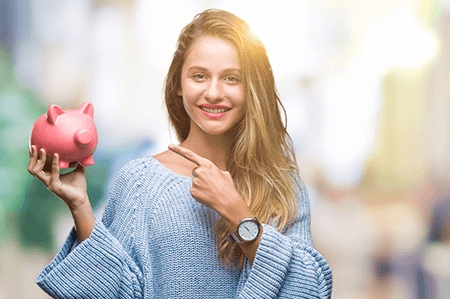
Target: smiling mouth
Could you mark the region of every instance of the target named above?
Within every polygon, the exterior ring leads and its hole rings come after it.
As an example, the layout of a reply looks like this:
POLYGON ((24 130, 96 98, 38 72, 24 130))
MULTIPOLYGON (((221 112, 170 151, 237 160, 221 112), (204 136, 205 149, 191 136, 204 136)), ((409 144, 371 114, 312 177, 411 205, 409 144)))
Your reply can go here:
POLYGON ((214 114, 223 113, 228 111, 232 109, 230 108, 225 108, 215 109, 211 109, 203 107, 200 107, 202 110, 208 113, 214 114))

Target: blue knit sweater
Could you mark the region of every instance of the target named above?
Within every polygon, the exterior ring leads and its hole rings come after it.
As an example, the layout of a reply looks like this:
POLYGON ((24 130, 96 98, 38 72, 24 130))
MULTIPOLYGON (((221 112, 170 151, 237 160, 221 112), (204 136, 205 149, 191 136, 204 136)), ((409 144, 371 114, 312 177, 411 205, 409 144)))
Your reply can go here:
POLYGON ((131 160, 120 169, 109 195, 109 200, 102 219, 96 219, 94 228, 89 238, 78 244, 75 229, 71 231, 64 245, 49 265, 45 267, 36 279, 36 283, 53 298, 249 298, 330 298, 332 282, 331 269, 322 255, 312 247, 310 231, 310 212, 308 196, 303 183, 301 192, 297 192, 298 213, 294 223, 288 231, 279 232, 269 224, 263 224, 263 232, 253 265, 246 259, 243 270, 231 270, 218 262, 214 224, 220 217, 215 211, 200 204, 190 194, 193 178, 180 175, 168 169, 151 156, 131 160))

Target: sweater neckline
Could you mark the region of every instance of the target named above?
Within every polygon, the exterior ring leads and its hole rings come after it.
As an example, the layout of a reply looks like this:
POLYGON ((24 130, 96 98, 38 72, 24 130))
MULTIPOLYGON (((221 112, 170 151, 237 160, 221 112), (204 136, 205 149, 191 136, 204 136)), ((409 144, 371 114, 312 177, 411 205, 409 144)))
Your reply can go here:
POLYGON ((168 168, 161 163, 155 158, 153 156, 149 156, 151 159, 155 161, 157 165, 158 165, 167 172, 173 175, 174 176, 180 177, 184 179, 193 179, 193 177, 185 176, 175 172, 172 170, 168 168))

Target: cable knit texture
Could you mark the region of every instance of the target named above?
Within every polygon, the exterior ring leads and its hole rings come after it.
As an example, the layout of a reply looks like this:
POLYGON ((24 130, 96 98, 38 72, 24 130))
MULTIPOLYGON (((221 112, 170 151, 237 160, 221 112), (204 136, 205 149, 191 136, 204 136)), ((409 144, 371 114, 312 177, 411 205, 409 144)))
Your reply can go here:
POLYGON ((312 247, 310 228, 310 210, 308 196, 302 181, 302 190, 297 190, 298 214, 291 228, 279 232, 269 224, 263 224, 263 234, 252 266, 246 258, 243 270, 231 270, 218 262, 214 224, 220 217, 215 211, 200 204, 190 194, 193 178, 180 175, 168 169, 150 155, 127 162, 121 169, 110 192, 108 204, 101 220, 96 218, 95 226, 89 238, 78 244, 75 229, 71 231, 64 245, 52 261, 42 270, 35 282, 53 298, 253 298, 330 298, 332 282, 331 269, 322 255, 312 247))

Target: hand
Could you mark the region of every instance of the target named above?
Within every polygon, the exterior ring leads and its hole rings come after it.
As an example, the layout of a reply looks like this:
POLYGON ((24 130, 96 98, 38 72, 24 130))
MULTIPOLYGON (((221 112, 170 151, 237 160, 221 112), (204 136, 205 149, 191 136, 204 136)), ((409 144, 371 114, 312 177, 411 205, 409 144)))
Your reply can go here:
POLYGON ((59 156, 55 153, 51 162, 47 162, 47 157, 44 149, 40 150, 39 160, 36 147, 33 145, 30 152, 30 161, 27 169, 30 174, 36 177, 44 183, 48 189, 67 204, 71 210, 74 208, 89 204, 89 201, 87 193, 87 185, 85 175, 85 168, 80 163, 74 171, 60 175, 59 172, 59 156))
POLYGON ((229 172, 220 170, 214 163, 209 160, 199 156, 190 150, 177 145, 169 145, 169 149, 197 165, 192 172, 194 178, 190 192, 193 198, 200 203, 205 206, 213 209, 221 215, 223 215, 230 208, 238 206, 245 203, 235 187, 234 182, 229 172))
MULTIPOLYGON (((254 215, 244 200, 235 188, 234 182, 229 172, 220 170, 214 163, 209 160, 199 156, 193 152, 180 146, 169 145, 169 149, 198 165, 192 172, 194 177, 190 193, 195 200, 207 207, 214 209, 223 219, 230 233, 235 232, 241 219, 252 218, 254 215)), ((252 266, 259 245, 262 231, 257 240, 250 242, 239 244, 252 266)))

